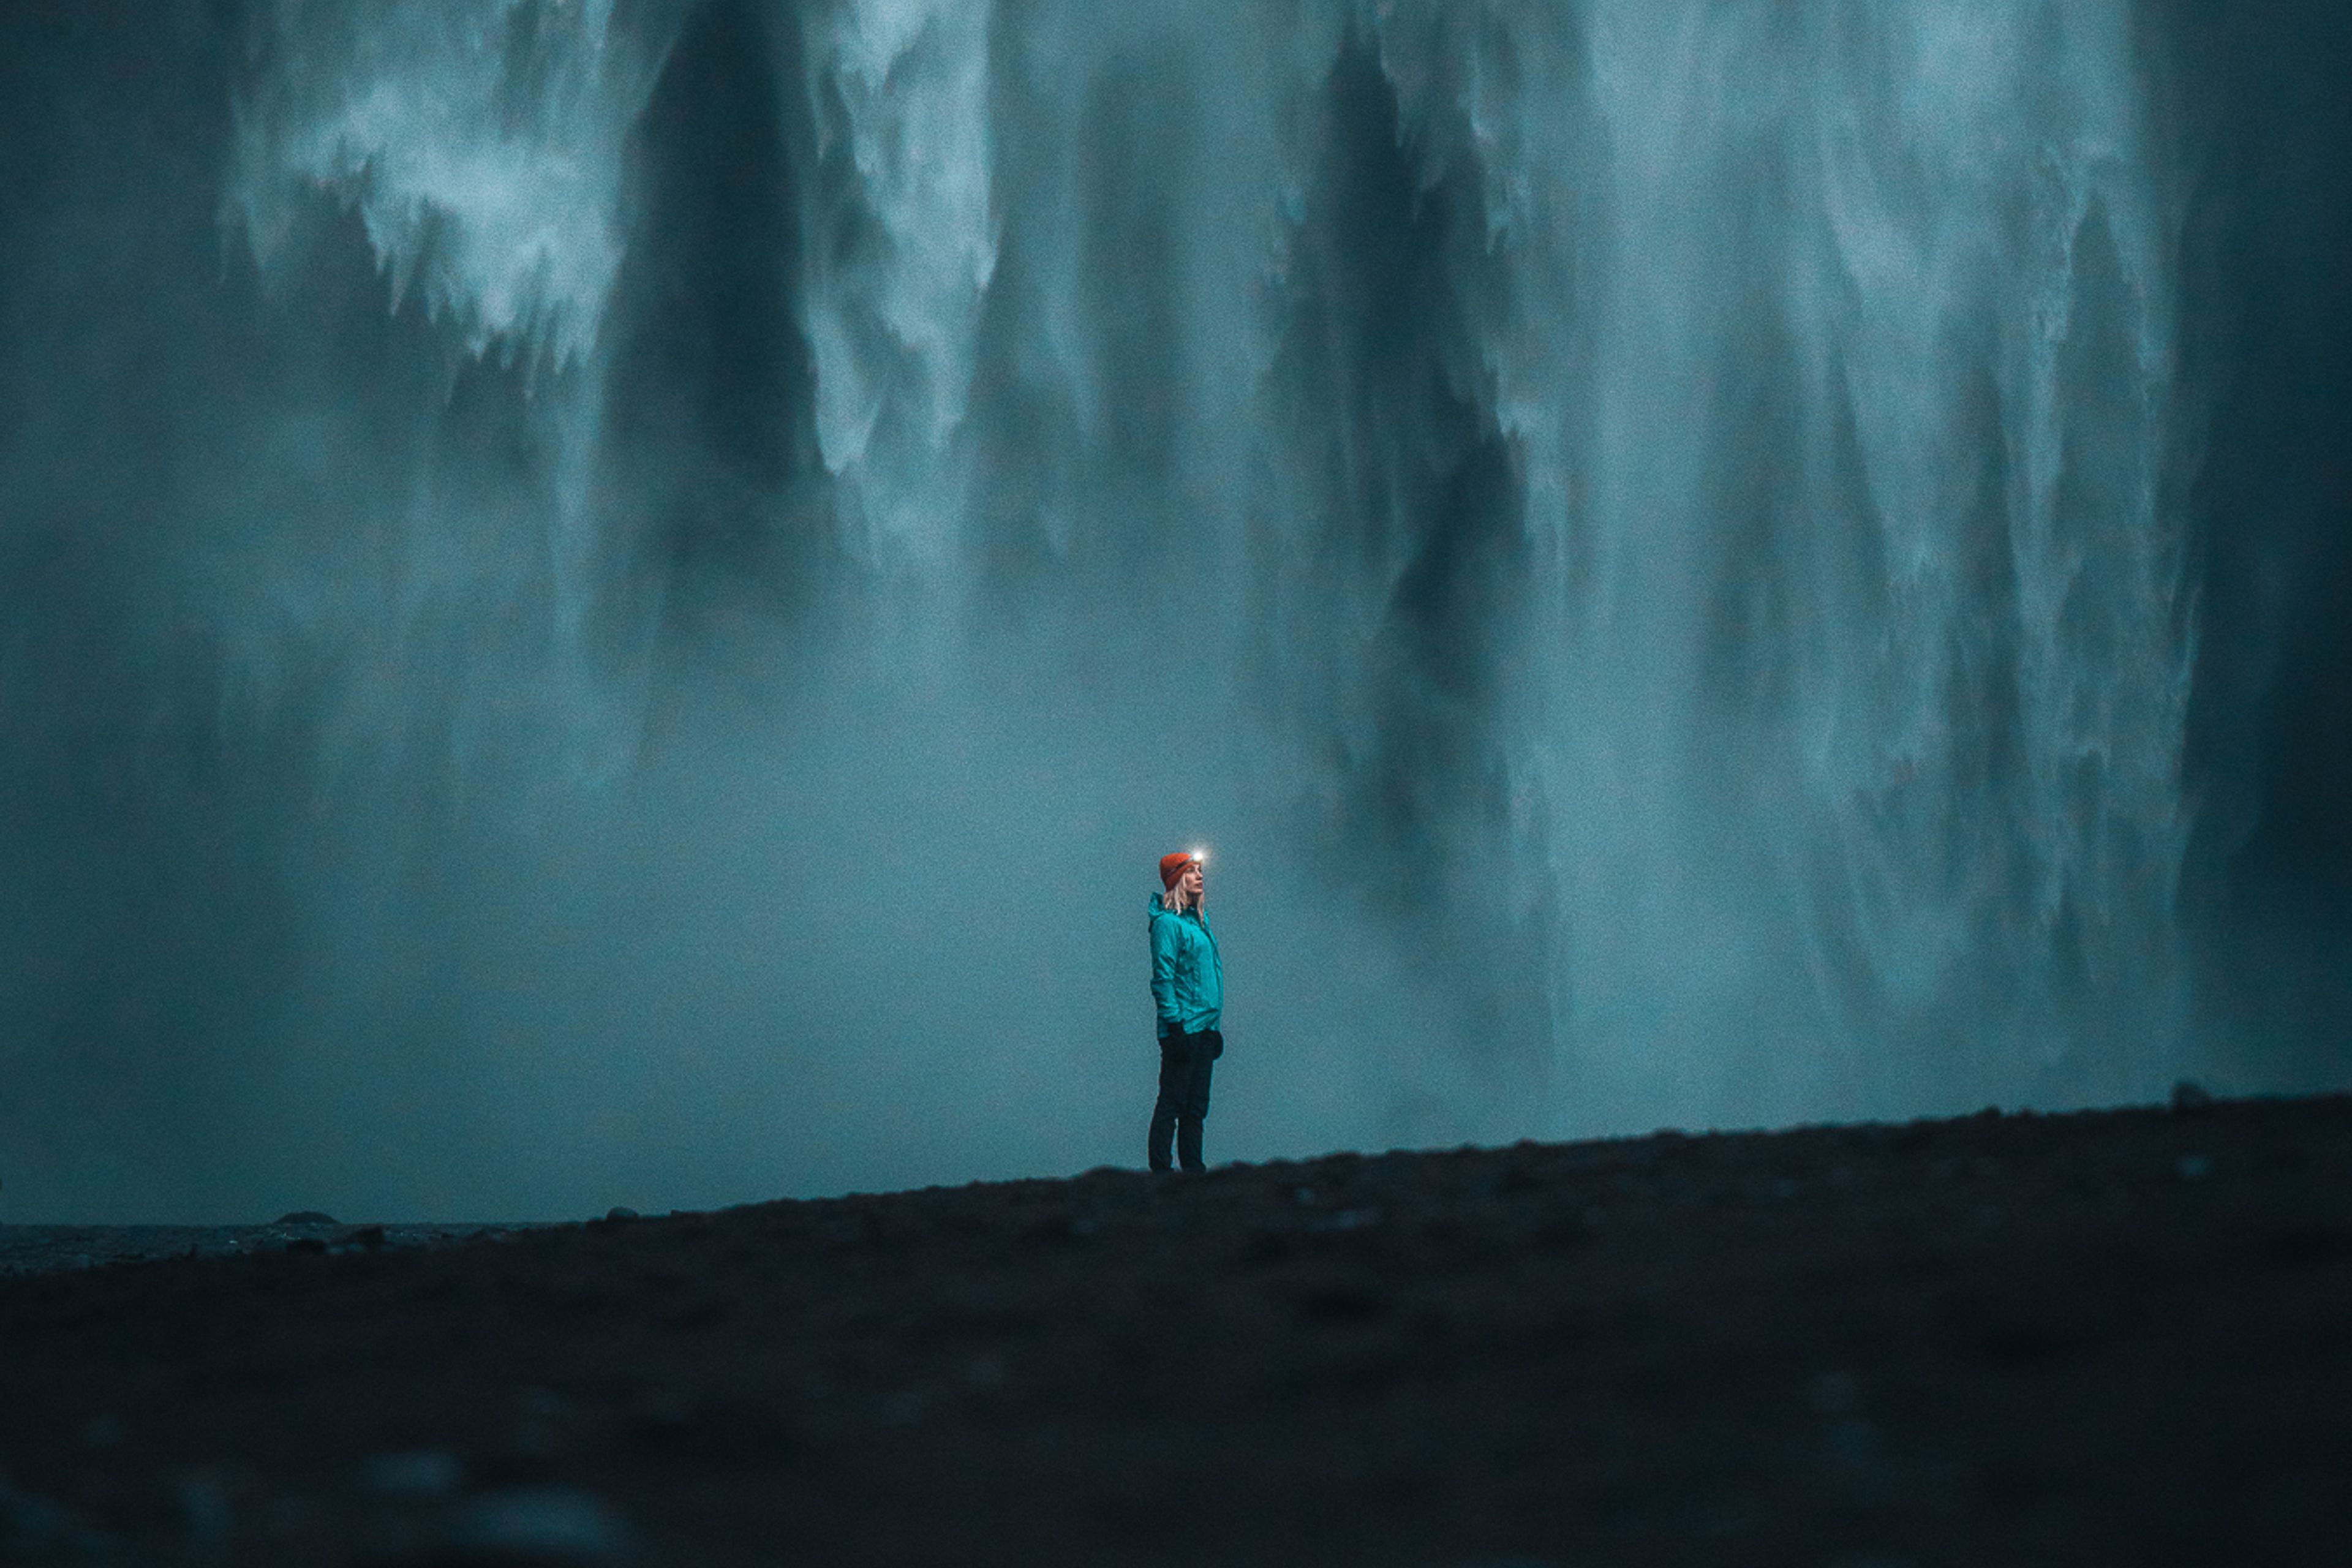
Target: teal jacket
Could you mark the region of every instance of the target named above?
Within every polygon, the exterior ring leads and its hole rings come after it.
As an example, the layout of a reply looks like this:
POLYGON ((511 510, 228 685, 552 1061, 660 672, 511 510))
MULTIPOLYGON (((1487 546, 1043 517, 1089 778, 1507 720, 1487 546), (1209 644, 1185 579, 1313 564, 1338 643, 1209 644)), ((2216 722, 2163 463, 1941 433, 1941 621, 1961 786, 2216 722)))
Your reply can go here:
POLYGON ((1198 912, 1177 913, 1164 907, 1157 895, 1150 898, 1149 926, 1152 962, 1151 987, 1160 1035, 1163 1037, 1178 1030, 1192 1033, 1222 1028, 1222 968, 1216 942, 1204 920, 1198 912))

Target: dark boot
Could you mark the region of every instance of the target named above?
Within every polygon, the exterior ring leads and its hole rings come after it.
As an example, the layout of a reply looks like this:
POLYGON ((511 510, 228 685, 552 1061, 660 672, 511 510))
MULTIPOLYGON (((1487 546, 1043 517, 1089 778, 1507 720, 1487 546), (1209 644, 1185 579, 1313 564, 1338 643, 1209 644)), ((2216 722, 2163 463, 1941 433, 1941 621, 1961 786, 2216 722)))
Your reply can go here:
POLYGON ((1188 1172, 1198 1172, 1205 1169, 1202 1154, 1202 1125, 1200 1120, 1187 1117, 1178 1121, 1176 1127, 1176 1144, 1182 1169, 1188 1172))

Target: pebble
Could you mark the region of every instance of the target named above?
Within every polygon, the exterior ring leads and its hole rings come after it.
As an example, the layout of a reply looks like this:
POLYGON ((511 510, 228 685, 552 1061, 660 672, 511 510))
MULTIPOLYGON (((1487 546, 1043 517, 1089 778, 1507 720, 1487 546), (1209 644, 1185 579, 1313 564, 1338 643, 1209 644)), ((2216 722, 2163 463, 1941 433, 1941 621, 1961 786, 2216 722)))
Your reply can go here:
POLYGON ((455 1556, 469 1563, 592 1563, 617 1561, 627 1553, 627 1535, 617 1515, 603 1501, 585 1491, 559 1486, 492 1491, 472 1499, 452 1513, 441 1541, 443 1561, 455 1556))
POLYGON ((65 1508, 44 1498, 19 1491, 0 1479, 0 1546, 25 1554, 26 1561, 116 1561, 116 1542, 65 1508))
POLYGON ((191 1555, 200 1558, 215 1556, 228 1540, 234 1522, 234 1511, 226 1491, 219 1480, 209 1475, 198 1474, 184 1478, 177 1488, 185 1527, 185 1542, 191 1555))
POLYGON ((1843 1416, 1852 1415, 1861 1404, 1859 1382, 1850 1373, 1840 1370, 1822 1373, 1814 1379, 1808 1390, 1808 1402, 1817 1413, 1824 1416, 1843 1416))
POLYGON ((446 1451, 428 1449, 375 1455, 363 1466, 363 1479, 367 1489, 381 1495, 408 1497, 442 1497, 456 1493, 463 1479, 463 1467, 456 1456, 446 1451))

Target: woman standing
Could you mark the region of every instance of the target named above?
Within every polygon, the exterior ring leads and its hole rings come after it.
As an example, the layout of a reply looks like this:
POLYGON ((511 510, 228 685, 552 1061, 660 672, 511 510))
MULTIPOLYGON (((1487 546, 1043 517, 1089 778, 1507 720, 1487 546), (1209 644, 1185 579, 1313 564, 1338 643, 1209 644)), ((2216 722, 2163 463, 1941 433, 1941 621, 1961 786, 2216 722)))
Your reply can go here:
POLYGON ((1204 1169, 1202 1151, 1202 1123, 1208 1112, 1213 1064, 1221 1054, 1222 970, 1217 947, 1204 917, 1203 857, 1198 852, 1174 852, 1160 858, 1160 871, 1163 891, 1150 900, 1149 927, 1152 961, 1151 983, 1160 1056, 1159 1092, 1149 1131, 1148 1159, 1152 1172, 1169 1171, 1171 1136, 1185 1171, 1204 1169))

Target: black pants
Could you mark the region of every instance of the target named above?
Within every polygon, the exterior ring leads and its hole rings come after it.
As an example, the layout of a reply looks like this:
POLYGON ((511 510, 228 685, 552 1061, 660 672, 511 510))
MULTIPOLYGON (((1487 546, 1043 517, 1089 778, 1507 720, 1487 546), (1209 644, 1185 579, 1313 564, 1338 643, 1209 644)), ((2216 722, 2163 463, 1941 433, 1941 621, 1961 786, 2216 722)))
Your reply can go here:
POLYGON ((1170 1168, 1171 1133, 1184 1170, 1204 1170, 1202 1150, 1202 1124, 1208 1113, 1213 1067, 1223 1048, 1221 1031, 1209 1030, 1192 1034, 1178 1034, 1161 1037, 1159 1091, 1150 1127, 1148 1151, 1150 1170, 1162 1173, 1170 1168))

